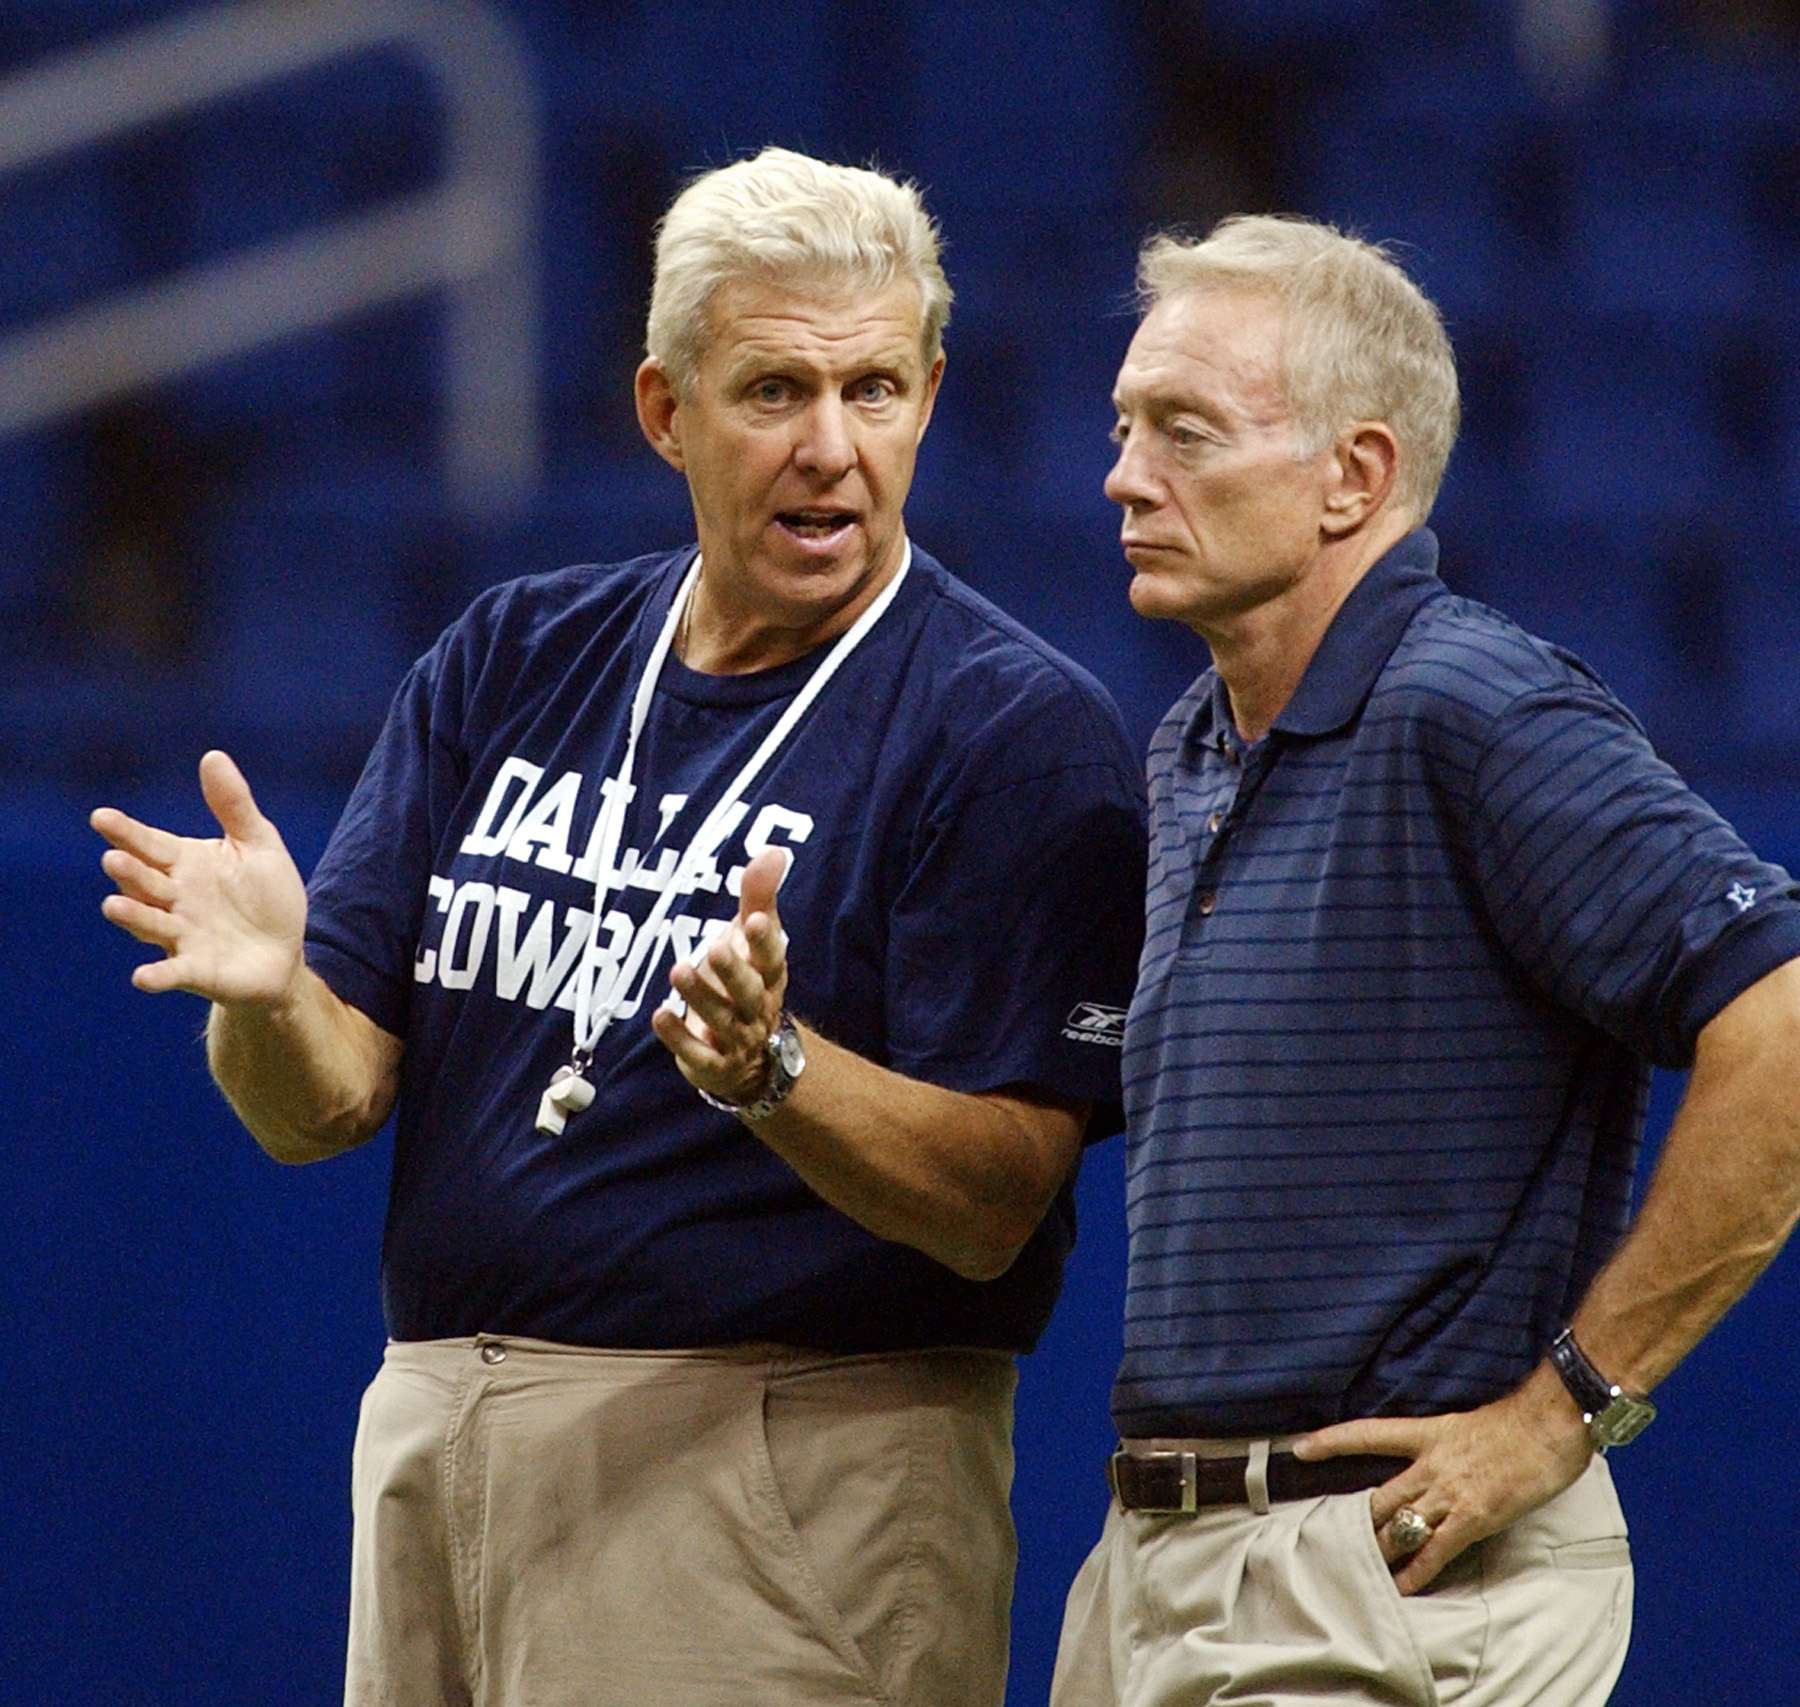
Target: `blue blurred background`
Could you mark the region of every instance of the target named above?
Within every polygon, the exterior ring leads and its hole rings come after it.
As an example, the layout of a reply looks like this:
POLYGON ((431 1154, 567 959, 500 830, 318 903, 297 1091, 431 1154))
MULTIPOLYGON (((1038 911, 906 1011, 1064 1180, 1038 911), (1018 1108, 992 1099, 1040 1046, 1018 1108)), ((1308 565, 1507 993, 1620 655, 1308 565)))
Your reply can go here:
MULTIPOLYGON (((1136 240, 1156 224, 1292 207, 1395 242, 1446 313, 1464 372, 1467 426, 1437 516, 1448 580, 1584 654, 1640 712, 1658 745, 1772 858, 1800 862, 1800 319, 1800 6, 1793 0, 1041 0, 900 0, 873 7, 808 0, 286 0, 230 5, 4 0, 0 14, 0 940, 8 1117, 0 1131, 0 1246, 13 1374, 0 1385, 0 1703, 327 1704, 341 1689, 351 1429, 382 1335, 374 1296, 386 1143, 325 1168, 286 1172, 261 1158, 206 1082, 196 1001, 129 990, 137 949, 98 919, 102 880, 84 812, 101 800, 203 832, 192 766, 210 744, 235 752, 305 866, 317 855, 400 672, 478 587, 517 573, 679 543, 689 533, 683 488, 639 441, 630 410, 654 219, 682 177, 771 141, 915 175, 944 226, 955 304, 948 379, 909 511, 916 538, 1107 681, 1139 740, 1205 659, 1193 637, 1134 619, 1101 481, 1136 240)), ((1636 1707, 1800 1701, 1800 1265, 1789 1257, 1665 1387, 1663 1422, 1617 1461, 1639 1557, 1638 1637, 1616 1700, 1636 1707)), ((1098 1528, 1123 1256, 1119 1145, 1092 1153, 1081 1184, 1085 1229, 1063 1308, 1021 1385, 1017 1506, 1022 1539, 1012 1702, 1044 1699, 1063 1589, 1098 1528)))

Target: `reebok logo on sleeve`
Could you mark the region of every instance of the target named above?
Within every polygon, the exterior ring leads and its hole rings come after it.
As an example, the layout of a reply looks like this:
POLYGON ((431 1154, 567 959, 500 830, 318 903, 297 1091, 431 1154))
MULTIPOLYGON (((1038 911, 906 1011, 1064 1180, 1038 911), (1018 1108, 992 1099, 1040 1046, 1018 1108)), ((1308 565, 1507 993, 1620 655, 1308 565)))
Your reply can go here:
POLYGON ((1063 1038, 1075 1042, 1122 1048, 1123 1034, 1127 1016, 1126 1010, 1082 1001, 1070 1013, 1062 1029, 1063 1038))

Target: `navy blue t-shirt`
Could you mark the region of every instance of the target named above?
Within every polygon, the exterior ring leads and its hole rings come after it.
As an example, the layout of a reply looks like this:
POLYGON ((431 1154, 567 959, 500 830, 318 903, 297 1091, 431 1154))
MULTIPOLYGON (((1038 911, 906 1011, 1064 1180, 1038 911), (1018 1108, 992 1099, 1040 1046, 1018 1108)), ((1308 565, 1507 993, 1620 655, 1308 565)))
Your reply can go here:
MULTIPOLYGON (((505 584, 481 598, 409 675, 311 885, 307 959, 337 993, 405 1042, 382 1285, 389 1331, 402 1341, 499 1331, 582 1345, 663 1348, 769 1340, 842 1351, 952 1344, 1028 1349, 1050 1313, 1074 1225, 1066 1191, 1014 1266, 994 1282, 970 1283, 912 1248, 880 1239, 823 1201, 740 1122, 703 1104, 648 1026, 674 960, 735 914, 743 863, 771 844, 795 854, 779 900, 789 939, 791 1011, 871 1061, 957 1091, 1028 1084, 1105 1105, 1118 1099, 1118 1045, 1141 935, 1141 784, 1115 709, 1096 682, 917 552, 894 602, 749 790, 739 822, 669 915, 589 1071, 598 1096, 554 1138, 534 1130, 540 1093, 571 1050, 575 980, 592 931, 601 785, 621 768, 630 700, 692 549, 609 567, 586 566, 505 584)), ((602 975, 623 960, 698 824, 825 655, 826 648, 766 672, 712 677, 666 662, 638 753, 617 870, 595 946, 602 975)))
POLYGON ((1127 1030, 1129 1280, 1114 1417, 1126 1436, 1284 1434, 1364 1415, 1420 1415, 1469 1408, 1510 1391, 1539 1360, 1625 1229, 1651 1063, 1687 1066, 1700 1028, 1749 983, 1800 952, 1800 903, 1785 871, 1762 861, 1656 756, 1636 721, 1578 661, 1442 585, 1432 534, 1421 529, 1391 550, 1350 594, 1271 731, 1246 748, 1216 672, 1207 672, 1172 711, 1151 743, 1149 916, 1142 971, 1127 1030))

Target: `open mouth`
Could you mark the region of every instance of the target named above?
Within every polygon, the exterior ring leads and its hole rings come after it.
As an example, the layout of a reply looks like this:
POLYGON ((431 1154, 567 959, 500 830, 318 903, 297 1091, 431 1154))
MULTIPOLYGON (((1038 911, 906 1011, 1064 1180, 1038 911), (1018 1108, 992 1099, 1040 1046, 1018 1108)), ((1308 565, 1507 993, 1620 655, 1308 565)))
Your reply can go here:
POLYGON ((819 541, 827 540, 852 526, 857 519, 853 512, 831 509, 804 509, 778 512, 775 520, 789 533, 801 539, 819 541))

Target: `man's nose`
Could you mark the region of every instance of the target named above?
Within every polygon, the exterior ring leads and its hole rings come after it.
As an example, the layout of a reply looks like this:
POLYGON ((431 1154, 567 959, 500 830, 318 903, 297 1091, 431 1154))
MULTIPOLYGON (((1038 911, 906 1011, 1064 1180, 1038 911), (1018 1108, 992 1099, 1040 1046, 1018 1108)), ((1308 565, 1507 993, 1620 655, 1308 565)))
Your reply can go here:
POLYGON ((1103 483, 1103 491, 1110 500, 1126 507, 1146 501, 1152 496, 1145 455, 1135 434, 1124 434, 1118 441, 1116 458, 1103 483))
POLYGON ((800 417, 800 434, 795 447, 796 463, 804 470, 835 479, 848 472, 858 459, 851 418, 843 400, 834 393, 826 393, 816 398, 800 417))

